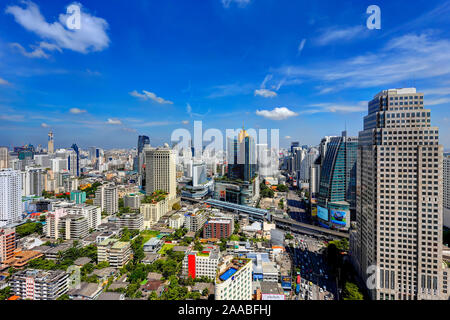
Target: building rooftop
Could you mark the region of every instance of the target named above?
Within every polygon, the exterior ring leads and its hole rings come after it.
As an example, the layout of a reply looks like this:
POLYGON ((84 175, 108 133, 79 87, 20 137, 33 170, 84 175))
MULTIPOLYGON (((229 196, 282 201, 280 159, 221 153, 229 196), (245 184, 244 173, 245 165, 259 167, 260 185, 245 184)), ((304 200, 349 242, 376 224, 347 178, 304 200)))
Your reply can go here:
POLYGON ((242 258, 235 258, 226 264, 225 268, 220 268, 221 270, 225 269, 225 271, 219 273, 218 278, 219 282, 223 282, 226 281, 242 268, 246 265, 251 261, 250 259, 242 258))
POLYGON ((105 300, 109 301, 116 300, 124 300, 124 296, 122 293, 110 292, 102 292, 97 299, 98 300, 105 300))

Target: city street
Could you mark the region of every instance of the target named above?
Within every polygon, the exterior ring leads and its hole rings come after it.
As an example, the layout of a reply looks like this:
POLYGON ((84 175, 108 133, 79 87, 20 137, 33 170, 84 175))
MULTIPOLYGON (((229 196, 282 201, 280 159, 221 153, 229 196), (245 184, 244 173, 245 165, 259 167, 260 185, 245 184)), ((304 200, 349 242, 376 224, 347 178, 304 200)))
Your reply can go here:
POLYGON ((291 218, 299 222, 311 224, 312 223, 311 218, 307 212, 306 213, 306 208, 304 203, 303 201, 292 187, 291 186, 287 194, 287 201, 289 209, 289 214, 291 218))
MULTIPOLYGON (((294 270, 300 271, 301 280, 300 291, 298 297, 299 300, 331 300, 335 299, 336 286, 333 279, 328 275, 328 268, 322 253, 324 246, 323 242, 311 237, 305 236, 296 236, 295 239, 293 249, 288 247, 288 251, 292 258, 293 263, 295 267, 294 270)), ((294 279, 298 275, 294 272, 294 279)))

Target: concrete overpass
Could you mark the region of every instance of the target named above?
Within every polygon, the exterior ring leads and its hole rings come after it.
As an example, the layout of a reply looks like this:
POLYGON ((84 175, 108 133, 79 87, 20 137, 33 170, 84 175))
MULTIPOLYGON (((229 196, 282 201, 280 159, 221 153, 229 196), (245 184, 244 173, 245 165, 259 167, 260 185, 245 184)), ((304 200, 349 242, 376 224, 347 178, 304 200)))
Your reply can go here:
POLYGON ((338 239, 342 239, 344 238, 349 239, 349 234, 337 231, 316 226, 295 221, 291 219, 287 219, 275 216, 272 216, 272 221, 276 224, 277 228, 284 229, 288 229, 294 232, 300 232, 302 233, 316 236, 319 235, 330 237, 338 239))

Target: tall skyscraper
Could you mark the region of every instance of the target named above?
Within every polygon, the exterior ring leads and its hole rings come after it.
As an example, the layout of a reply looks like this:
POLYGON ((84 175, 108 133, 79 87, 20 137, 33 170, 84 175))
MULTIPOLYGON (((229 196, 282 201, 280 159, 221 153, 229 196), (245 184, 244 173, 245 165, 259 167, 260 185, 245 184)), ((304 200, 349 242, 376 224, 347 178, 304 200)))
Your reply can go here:
POLYGON ((446 154, 444 158, 444 166, 443 164, 444 172, 443 183, 444 189, 443 193, 444 213, 444 226, 448 228, 450 228, 450 154, 446 154))
POLYGON ((298 171, 298 180, 302 182, 308 182, 309 184, 310 178, 310 169, 319 156, 319 151, 315 148, 311 148, 306 152, 305 151, 304 156, 300 163, 300 167, 298 171))
POLYGON ((149 148, 150 146, 150 140, 148 136, 139 136, 138 138, 137 153, 136 160, 137 172, 139 173, 140 177, 140 184, 145 191, 146 185, 146 179, 145 172, 146 174, 145 165, 145 159, 146 161, 144 149, 149 148))
POLYGON ((256 173, 256 149, 254 138, 250 136, 244 128, 243 128, 237 137, 233 138, 228 138, 227 154, 228 160, 228 178, 233 179, 247 181, 251 181, 256 173))
POLYGON ((364 130, 359 133, 357 172, 357 231, 351 235, 351 254, 362 279, 377 280, 368 286, 372 299, 391 300, 434 300, 443 298, 442 221, 442 192, 443 148, 439 143, 438 127, 431 126, 430 109, 424 109, 424 98, 422 93, 417 93, 415 88, 385 90, 376 95, 368 105, 368 115, 364 117, 364 130), (374 267, 378 267, 378 272, 374 272, 374 267))
POLYGON ((356 137, 348 137, 345 131, 341 137, 332 137, 327 146, 327 151, 320 170, 320 178, 318 200, 318 206, 319 220, 322 223, 335 228, 348 228, 350 225, 350 209, 355 210, 356 202, 356 167, 358 140, 356 137))
POLYGON ((146 171, 145 173, 146 177, 146 194, 150 195, 155 191, 162 190, 168 193, 168 198, 172 199, 176 198, 176 175, 175 152, 166 145, 164 148, 144 148, 145 155, 146 171))
POLYGON ((0 147, 0 170, 3 169, 5 169, 9 167, 9 151, 7 147, 0 147))
POLYGON ((52 131, 51 130, 48 134, 48 152, 49 154, 53 154, 54 152, 54 136, 52 131))
POLYGON ((21 175, 19 171, 8 169, 0 170, 0 228, 12 223, 16 222, 20 219, 22 211, 22 194, 21 175))
POLYGON ((141 154, 143 151, 145 145, 150 145, 150 140, 148 136, 139 136, 138 139, 138 144, 137 146, 138 154, 141 154))
POLYGON ((300 145, 299 142, 292 142, 291 145, 291 153, 294 153, 294 149, 297 148, 299 148, 300 145))
POLYGON ((76 144, 72 144, 72 150, 70 150, 68 160, 68 169, 71 175, 79 177, 80 175, 79 155, 79 150, 76 144))

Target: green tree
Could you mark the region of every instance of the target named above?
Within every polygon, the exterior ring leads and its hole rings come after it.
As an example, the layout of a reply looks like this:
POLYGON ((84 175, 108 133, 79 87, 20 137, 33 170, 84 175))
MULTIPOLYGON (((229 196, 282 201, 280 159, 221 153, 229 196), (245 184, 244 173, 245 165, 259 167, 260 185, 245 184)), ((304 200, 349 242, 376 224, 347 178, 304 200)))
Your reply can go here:
POLYGON ((346 300, 363 300, 364 298, 363 294, 359 291, 359 289, 357 285, 351 282, 346 282, 343 292, 343 299, 346 300))
POLYGON ((202 292, 202 296, 208 296, 209 295, 209 291, 208 288, 205 288, 202 292))
POLYGON ((152 291, 149 296, 148 299, 149 300, 158 300, 158 297, 155 291, 152 291))
POLYGON ((282 192, 288 192, 289 188, 285 185, 277 185, 277 191, 282 192))
POLYGON ((264 198, 274 198, 274 191, 272 189, 268 188, 265 189, 260 192, 261 197, 264 198))
POLYGON ((8 298, 12 295, 11 290, 11 289, 8 285, 8 287, 3 288, 5 289, 0 290, 0 301, 6 300, 8 298))

